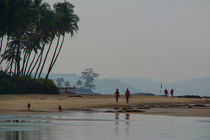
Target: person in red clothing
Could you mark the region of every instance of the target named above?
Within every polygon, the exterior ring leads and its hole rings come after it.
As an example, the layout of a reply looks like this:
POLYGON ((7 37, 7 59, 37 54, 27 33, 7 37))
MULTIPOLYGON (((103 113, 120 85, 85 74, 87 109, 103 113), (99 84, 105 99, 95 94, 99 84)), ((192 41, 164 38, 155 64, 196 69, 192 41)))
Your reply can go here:
POLYGON ((127 87, 125 94, 126 100, 127 105, 128 104, 130 96, 130 92, 128 88, 127 87))
POLYGON ((120 96, 119 91, 120 90, 116 89, 115 94, 117 105, 118 103, 118 99, 120 96))
POLYGON ((169 96, 168 95, 168 91, 165 87, 164 94, 165 92, 165 97, 169 96))
POLYGON ((173 87, 170 92, 171 96, 172 97, 173 97, 174 91, 173 87))

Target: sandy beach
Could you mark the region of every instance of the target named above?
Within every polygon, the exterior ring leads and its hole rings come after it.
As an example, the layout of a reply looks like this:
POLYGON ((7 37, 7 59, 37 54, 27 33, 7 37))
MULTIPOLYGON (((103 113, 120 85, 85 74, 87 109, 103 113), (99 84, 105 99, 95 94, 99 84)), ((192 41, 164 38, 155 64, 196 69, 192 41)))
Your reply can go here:
POLYGON ((74 110, 89 110, 99 108, 107 109, 106 108, 112 109, 115 108, 121 109, 121 112, 140 113, 144 114, 159 115, 187 116, 204 117, 210 117, 210 98, 180 98, 176 97, 170 98, 172 97, 152 96, 135 96, 135 95, 130 98, 130 103, 126 104, 124 96, 121 96, 118 105, 116 104, 115 99, 113 95, 80 95, 82 96, 74 95, 41 95, 37 94, 31 95, 0 95, 0 114, 9 114, 38 113, 58 113, 58 106, 61 104, 63 111, 74 110), (31 105, 31 111, 27 111, 27 105, 29 102, 31 105))

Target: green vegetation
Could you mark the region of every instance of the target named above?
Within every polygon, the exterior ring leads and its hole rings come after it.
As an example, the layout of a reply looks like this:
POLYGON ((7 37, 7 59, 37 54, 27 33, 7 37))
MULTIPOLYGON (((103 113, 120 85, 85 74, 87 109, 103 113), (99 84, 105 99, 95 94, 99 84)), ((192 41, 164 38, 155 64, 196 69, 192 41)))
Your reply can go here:
POLYGON ((83 93, 94 93, 94 91, 93 91, 95 88, 94 80, 99 77, 99 74, 95 73, 92 68, 88 68, 80 74, 82 74, 82 75, 80 79, 76 82, 77 88, 76 87, 76 92, 83 93))
POLYGON ((19 94, 30 93, 47 94, 57 94, 57 88, 53 81, 48 79, 46 82, 45 79, 34 79, 28 76, 11 76, 7 74, 2 71, 0 71, 0 94, 13 94, 17 93, 19 94))
POLYGON ((48 93, 52 90, 54 93, 55 86, 53 82, 48 79, 49 75, 53 68, 62 49, 66 34, 70 34, 71 38, 78 30, 78 26, 79 18, 74 12, 74 7, 71 3, 67 2, 63 2, 55 3, 52 8, 48 3, 42 3, 42 0, 0 0, 0 68, 1 72, 0 83, 0 89, 1 93, 4 92, 13 93, 11 92, 20 93, 27 93, 25 92, 35 93, 39 92, 42 93, 46 92, 48 93), (44 68, 46 71, 46 75, 44 79, 41 78, 44 68), (46 61, 50 61, 47 65, 46 61))
POLYGON ((77 24, 79 20, 78 16, 74 12, 74 7, 70 2, 54 3, 53 8, 47 3, 42 3, 42 0, 1 0, 0 3, 0 63, 3 71, 10 75, 21 76, 28 76, 40 79, 40 78, 44 68, 47 72, 45 79, 47 80, 52 69, 54 65, 57 60, 62 48, 66 34, 70 34, 71 38, 78 30, 78 26, 77 24), (48 65, 46 64, 47 58, 50 63, 48 65))

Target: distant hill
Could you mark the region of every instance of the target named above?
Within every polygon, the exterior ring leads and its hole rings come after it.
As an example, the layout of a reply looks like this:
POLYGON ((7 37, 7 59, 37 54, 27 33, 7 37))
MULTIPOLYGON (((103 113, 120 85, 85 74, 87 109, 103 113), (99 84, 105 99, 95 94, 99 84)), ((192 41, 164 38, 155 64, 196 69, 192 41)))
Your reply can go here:
POLYGON ((170 88, 174 88, 177 94, 180 95, 195 95, 206 96, 210 96, 210 78, 195 78, 197 79, 192 79, 180 81, 172 83, 169 83, 165 85, 166 87, 170 88))
POLYGON ((95 81, 96 88, 95 92, 100 93, 104 93, 113 94, 115 92, 116 88, 118 88, 120 92, 120 94, 124 94, 124 93, 127 87, 128 88, 133 92, 132 93, 142 92, 140 91, 142 90, 137 89, 131 85, 127 83, 125 83, 121 81, 114 79, 99 79, 95 81))
MULTIPOLYGON (((180 95, 195 95, 206 96, 210 96, 210 78, 194 78, 196 79, 192 79, 180 81, 169 83, 162 83, 163 87, 163 89, 167 88, 169 91, 172 87, 173 88, 175 92, 175 96, 180 95)), ((161 82, 159 82, 152 80, 145 79, 139 78, 118 78, 118 80, 122 81, 131 85, 135 88, 141 90, 142 92, 149 93, 153 93, 157 95, 160 95, 160 90, 161 82)))
POLYGON ((160 94, 160 87, 161 83, 157 81, 147 79, 141 78, 117 78, 117 80, 118 80, 133 86, 135 88, 144 93, 153 93, 157 95, 158 94, 160 94))
MULTIPOLYGON (((129 88, 132 93, 153 93, 156 95, 160 95, 160 87, 161 83, 157 81, 147 79, 139 78, 107 78, 105 79, 97 79, 95 82, 96 88, 95 92, 98 93, 109 94, 113 94, 116 88, 119 88, 120 92, 124 94, 125 88, 129 88)), ((163 83, 163 89, 165 88, 169 89, 174 88, 175 94, 175 96, 186 95, 195 95, 206 96, 210 96, 210 78, 195 78, 197 79, 192 79, 186 80, 170 83, 163 83)), ((80 76, 76 74, 51 74, 50 77, 51 79, 56 80, 56 78, 64 77, 65 81, 70 81, 71 85, 75 85, 76 81, 78 80, 80 76)))

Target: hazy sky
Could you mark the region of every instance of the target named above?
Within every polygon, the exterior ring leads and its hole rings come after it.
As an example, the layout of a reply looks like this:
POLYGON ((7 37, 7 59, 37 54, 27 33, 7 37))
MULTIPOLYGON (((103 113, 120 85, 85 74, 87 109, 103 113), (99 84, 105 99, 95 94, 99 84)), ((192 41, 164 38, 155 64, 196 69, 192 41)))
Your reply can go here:
POLYGON ((76 7, 75 11, 80 18, 79 27, 79 32, 71 39, 70 37, 66 38, 63 49, 54 68, 53 73, 74 73, 79 74, 85 69, 90 67, 100 74, 101 78, 120 77, 130 77, 147 78, 164 82, 168 82, 193 78, 210 76, 210 0, 70 0, 76 7))

